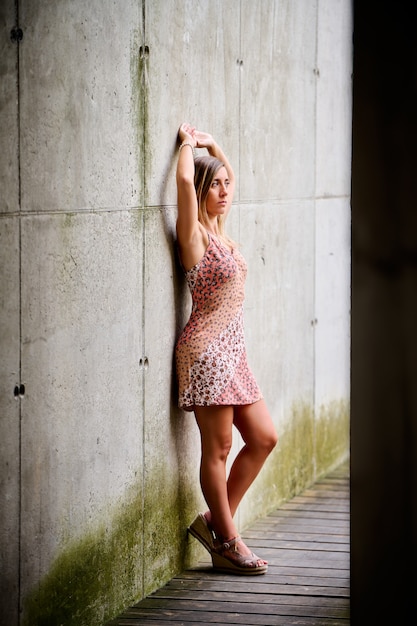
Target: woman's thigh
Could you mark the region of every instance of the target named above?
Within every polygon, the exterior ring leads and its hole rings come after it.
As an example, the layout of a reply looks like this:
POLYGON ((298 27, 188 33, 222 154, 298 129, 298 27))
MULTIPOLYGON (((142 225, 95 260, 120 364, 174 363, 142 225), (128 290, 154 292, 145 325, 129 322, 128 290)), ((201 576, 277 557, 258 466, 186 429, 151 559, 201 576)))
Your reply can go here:
POLYGON ((259 401, 249 405, 235 407, 234 416, 234 424, 239 431, 245 443, 249 445, 253 445, 265 447, 273 449, 278 440, 278 436, 273 422, 268 409, 264 400, 259 401))
POLYGON ((200 432, 203 452, 210 454, 228 453, 232 444, 232 429, 234 417, 234 411, 232 406, 210 406, 208 407, 195 407, 194 411, 196 419, 200 432))

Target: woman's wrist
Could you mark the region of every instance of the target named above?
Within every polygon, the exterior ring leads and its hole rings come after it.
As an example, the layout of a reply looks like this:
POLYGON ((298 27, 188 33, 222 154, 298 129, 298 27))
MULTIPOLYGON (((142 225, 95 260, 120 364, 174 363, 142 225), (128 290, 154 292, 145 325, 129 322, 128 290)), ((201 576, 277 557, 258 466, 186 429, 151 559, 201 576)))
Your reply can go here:
POLYGON ((217 143, 216 143, 214 139, 211 144, 208 146, 207 147, 208 152, 213 156, 215 155, 215 153, 219 151, 219 147, 217 143))
POLYGON ((188 146, 189 147, 191 148, 193 155, 195 155, 195 148, 196 146, 195 141, 193 144, 190 140, 186 139, 180 144, 179 148, 179 152, 181 152, 182 149, 188 146))

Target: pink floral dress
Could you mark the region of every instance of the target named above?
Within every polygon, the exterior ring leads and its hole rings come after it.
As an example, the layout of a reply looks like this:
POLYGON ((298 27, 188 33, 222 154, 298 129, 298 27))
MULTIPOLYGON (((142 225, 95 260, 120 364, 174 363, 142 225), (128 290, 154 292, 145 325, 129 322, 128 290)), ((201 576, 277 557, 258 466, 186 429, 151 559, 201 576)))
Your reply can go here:
POLYGON ((191 412, 195 406, 224 405, 241 405, 252 404, 263 397, 247 362, 244 334, 243 313, 244 289, 247 267, 244 258, 236 248, 231 251, 215 237, 209 234, 208 246, 201 261, 185 274, 192 296, 192 310, 190 318, 178 340, 175 353, 179 390, 179 407, 191 412))

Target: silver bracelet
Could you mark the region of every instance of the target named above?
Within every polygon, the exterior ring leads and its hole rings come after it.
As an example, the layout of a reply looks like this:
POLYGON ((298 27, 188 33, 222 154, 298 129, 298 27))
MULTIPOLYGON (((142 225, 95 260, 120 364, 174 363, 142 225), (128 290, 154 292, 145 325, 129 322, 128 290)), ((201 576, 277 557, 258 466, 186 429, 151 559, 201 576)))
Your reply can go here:
POLYGON ((194 157, 195 155, 195 148, 190 142, 184 141, 179 147, 179 153, 183 147, 188 145, 189 146, 191 147, 193 154, 194 157))

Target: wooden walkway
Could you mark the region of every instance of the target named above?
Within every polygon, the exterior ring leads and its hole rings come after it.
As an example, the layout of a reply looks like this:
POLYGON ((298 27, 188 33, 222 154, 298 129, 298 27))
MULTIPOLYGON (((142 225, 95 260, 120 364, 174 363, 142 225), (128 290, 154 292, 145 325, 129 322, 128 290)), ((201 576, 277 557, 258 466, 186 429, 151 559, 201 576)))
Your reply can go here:
POLYGON ((173 579, 165 586, 129 609, 117 619, 109 622, 107 626, 133 626, 137 625, 162 626, 199 626, 203 624, 261 626, 348 626, 350 622, 349 549, 349 483, 347 463, 265 518, 259 520, 242 534, 243 538, 254 551, 269 561, 268 574, 248 578, 215 573, 211 570, 209 556, 195 568, 185 571, 173 579))

